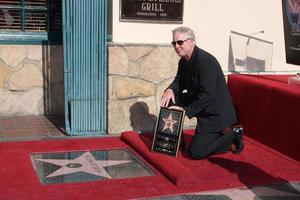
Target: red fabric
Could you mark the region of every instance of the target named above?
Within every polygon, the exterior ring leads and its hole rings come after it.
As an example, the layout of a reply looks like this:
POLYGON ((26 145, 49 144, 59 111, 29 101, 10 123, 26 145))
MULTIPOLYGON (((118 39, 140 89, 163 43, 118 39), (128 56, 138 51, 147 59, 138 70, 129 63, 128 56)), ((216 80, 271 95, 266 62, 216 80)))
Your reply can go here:
POLYGON ((151 152, 152 138, 148 138, 138 134, 132 131, 123 132, 121 138, 127 143, 131 146, 139 153, 150 163, 158 169, 162 173, 171 181, 175 184, 178 185, 188 184, 192 184, 196 182, 196 178, 192 172, 187 168, 181 164, 178 160, 173 157, 163 154, 155 152, 151 152))
POLYGON ((153 176, 141 177, 126 179, 119 179, 95 181, 75 183, 44 185, 40 182, 36 173, 33 168, 32 162, 30 158, 31 153, 74 151, 89 150, 98 150, 126 148, 131 148, 118 137, 112 137, 110 138, 71 139, 63 140, 31 141, 25 142, 0 142, 0 199, 21 200, 39 200, 43 199, 52 200, 61 200, 70 199, 75 200, 80 199, 84 200, 103 199, 107 200, 130 199, 141 197, 155 196, 156 192, 161 195, 177 192, 175 186, 160 174, 153 176))
MULTIPOLYGON (((288 82, 288 78, 292 76, 293 75, 242 75, 245 76, 254 77, 262 79, 270 80, 283 83, 287 84, 288 82)), ((295 76, 294 74, 293 76, 295 76)))
MULTIPOLYGON (((235 155, 231 153, 213 156, 208 159, 200 160, 191 160, 187 154, 180 152, 177 158, 170 156, 150 152, 150 148, 152 139, 152 135, 139 135, 135 132, 127 132, 122 135, 123 142, 119 137, 78 139, 37 141, 17 142, 0 142, 0 161, 1 165, 0 170, 0 199, 20 200, 53 199, 57 200, 64 199, 132 199, 152 197, 175 194, 205 191, 247 186, 279 182, 294 181, 300 181, 300 166, 298 162, 287 158, 252 140, 246 139, 246 145, 244 150, 241 155, 235 155), (41 184, 33 168, 30 153, 73 151, 128 148, 135 150, 141 158, 153 165, 151 167, 161 172, 153 176, 85 182, 47 185, 41 184), (171 182, 179 183, 178 186, 171 182)), ((184 131, 184 140, 189 143, 193 135, 193 131, 184 131)))
POLYGON ((236 106, 239 112, 240 118, 244 126, 246 135, 266 145, 279 151, 288 156, 300 161, 300 128, 299 124, 300 114, 300 86, 288 85, 287 82, 289 76, 285 75, 233 75, 229 75, 228 80, 228 86, 233 97, 236 106))
MULTIPOLYGON (((192 182, 189 184, 189 176, 186 177, 185 184, 181 184, 180 187, 183 188, 189 186, 189 188, 206 188, 206 190, 211 190, 222 189, 230 187, 236 187, 289 181, 293 180, 296 181, 300 179, 300 163, 274 150, 251 139, 246 137, 245 140, 245 150, 239 155, 229 153, 211 156, 207 159, 199 160, 193 160, 188 156, 186 152, 180 152, 177 158, 169 156, 162 155, 161 160, 160 159, 161 165, 172 165, 173 167, 172 175, 181 178, 181 171, 173 165, 178 162, 192 173, 197 180, 191 179, 192 182)), ((146 139, 137 139, 139 138, 146 138, 148 144, 152 138, 151 135, 139 135, 134 132, 127 132, 125 136, 131 135, 131 137, 127 138, 138 152, 143 152, 143 155, 148 153, 146 160, 149 161, 149 159, 155 160, 157 157, 157 153, 150 153, 150 147, 146 148, 140 143, 146 139)), ((184 139, 187 143, 188 147, 194 133, 193 130, 184 130, 184 139)), ((157 162, 153 165, 156 166, 157 162)))

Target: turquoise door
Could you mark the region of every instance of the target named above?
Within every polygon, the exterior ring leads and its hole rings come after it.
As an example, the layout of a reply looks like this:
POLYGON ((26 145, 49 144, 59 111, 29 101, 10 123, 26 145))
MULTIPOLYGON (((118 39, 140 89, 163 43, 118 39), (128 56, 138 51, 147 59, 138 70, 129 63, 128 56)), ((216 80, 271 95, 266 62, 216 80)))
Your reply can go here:
POLYGON ((64 56, 64 77, 65 99, 65 124, 66 130, 69 135, 76 135, 103 134, 107 132, 107 0, 63 0, 63 34, 64 56))

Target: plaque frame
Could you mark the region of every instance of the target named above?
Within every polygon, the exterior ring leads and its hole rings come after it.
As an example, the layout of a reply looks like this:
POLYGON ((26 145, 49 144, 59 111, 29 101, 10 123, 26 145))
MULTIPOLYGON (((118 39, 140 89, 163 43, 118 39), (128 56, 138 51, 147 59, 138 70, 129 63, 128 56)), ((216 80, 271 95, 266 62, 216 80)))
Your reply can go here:
MULTIPOLYGON (((129 16, 128 15, 124 13, 123 8, 124 1, 127 1, 125 0, 119 0, 119 21, 122 22, 131 22, 144 23, 171 24, 181 24, 183 23, 184 9, 184 0, 180 0, 180 2, 179 2, 182 6, 179 11, 179 17, 178 15, 176 20, 173 15, 170 19, 170 17, 146 17, 133 15, 129 16)), ((155 2, 150 0, 143 0, 147 3, 148 2, 156 3, 156 0, 155 2)), ((132 6, 131 5, 132 9, 137 9, 136 12, 140 11, 135 7, 137 6, 132 6)), ((149 11, 145 11, 146 14, 149 11)), ((155 14, 159 14, 161 13, 157 13, 155 14)), ((155 10, 154 13, 156 12, 155 10)))
POLYGON ((151 151, 170 155, 171 156, 177 157, 179 148, 181 143, 182 132, 185 114, 185 111, 178 110, 165 108, 161 107, 160 110, 158 118, 156 122, 155 130, 152 145, 151 151))

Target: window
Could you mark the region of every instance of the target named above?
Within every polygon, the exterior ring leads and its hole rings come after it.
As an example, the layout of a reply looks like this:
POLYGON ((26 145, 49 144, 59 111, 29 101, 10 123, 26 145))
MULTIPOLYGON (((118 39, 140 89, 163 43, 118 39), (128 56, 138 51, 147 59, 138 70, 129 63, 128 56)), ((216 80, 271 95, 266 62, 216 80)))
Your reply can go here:
POLYGON ((16 42, 20 41, 25 42, 39 42, 43 41, 48 40, 49 34, 55 32, 61 32, 61 0, 0 0, 0 42, 16 42))

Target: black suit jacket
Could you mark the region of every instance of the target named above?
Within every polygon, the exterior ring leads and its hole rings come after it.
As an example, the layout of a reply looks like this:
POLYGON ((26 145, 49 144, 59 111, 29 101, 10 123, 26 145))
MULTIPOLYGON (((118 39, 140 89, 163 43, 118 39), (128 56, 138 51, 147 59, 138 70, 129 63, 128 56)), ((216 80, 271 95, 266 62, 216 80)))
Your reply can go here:
POLYGON ((220 132, 227 128, 231 127, 237 120, 236 114, 232 99, 226 84, 225 78, 222 70, 216 58, 207 52, 195 46, 190 60, 188 61, 182 58, 179 61, 177 74, 174 80, 168 88, 172 89, 177 97, 185 90, 190 98, 189 103, 183 106, 187 116, 190 118, 197 117, 197 127, 196 129, 197 133, 211 133, 220 132))

